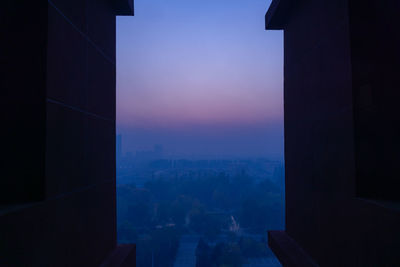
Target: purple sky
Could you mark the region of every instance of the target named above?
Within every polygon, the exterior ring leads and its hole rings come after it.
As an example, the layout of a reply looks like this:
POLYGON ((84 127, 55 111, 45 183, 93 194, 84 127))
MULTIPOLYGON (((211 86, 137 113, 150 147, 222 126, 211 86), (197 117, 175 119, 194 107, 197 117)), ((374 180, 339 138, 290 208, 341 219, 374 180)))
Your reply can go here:
POLYGON ((123 148, 125 152, 152 148, 153 144, 163 144, 166 150, 173 154, 186 155, 241 156, 281 156, 283 151, 283 34, 279 31, 264 31, 264 15, 271 1, 262 0, 135 0, 135 17, 117 17, 117 132, 123 135, 123 148))

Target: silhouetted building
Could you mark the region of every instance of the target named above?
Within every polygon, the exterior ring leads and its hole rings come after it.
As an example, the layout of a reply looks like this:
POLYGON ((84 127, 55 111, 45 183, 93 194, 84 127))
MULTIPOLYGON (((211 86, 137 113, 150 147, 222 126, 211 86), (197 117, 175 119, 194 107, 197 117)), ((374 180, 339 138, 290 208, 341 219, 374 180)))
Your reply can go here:
POLYGON ((158 144, 154 146, 154 152, 157 156, 157 157, 161 158, 163 155, 163 146, 159 144, 158 144))
POLYGON ((117 134, 116 143, 116 155, 117 163, 122 157, 122 136, 120 133, 118 136, 117 134))
POLYGON ((149 150, 139 151, 136 152, 136 160, 141 161, 150 161, 162 159, 164 155, 163 153, 163 149, 162 145, 154 145, 154 146, 153 150, 149 150))
POLYGON ((6 157, 1 167, 0 192, 0 266, 98 266, 109 257, 106 263, 112 266, 123 266, 129 262, 134 264, 135 252, 133 245, 117 246, 116 232, 115 161, 115 15, 133 15, 133 4, 131 0, 75 0, 21 1, 7 0, 2 2, 0 10, 1 48, 1 89, 3 93, 1 99, 2 129, 2 155, 6 157))
POLYGON ((290 1, 286 0, 273 0, 266 16, 266 29, 284 29, 284 88, 286 191, 286 230, 282 232, 270 232, 269 244, 284 266, 312 266, 318 264, 322 266, 400 266, 400 239, 399 186, 398 179, 400 171, 400 129, 399 104, 400 39, 399 26, 400 2, 396 0, 379 1, 329 0, 290 1))

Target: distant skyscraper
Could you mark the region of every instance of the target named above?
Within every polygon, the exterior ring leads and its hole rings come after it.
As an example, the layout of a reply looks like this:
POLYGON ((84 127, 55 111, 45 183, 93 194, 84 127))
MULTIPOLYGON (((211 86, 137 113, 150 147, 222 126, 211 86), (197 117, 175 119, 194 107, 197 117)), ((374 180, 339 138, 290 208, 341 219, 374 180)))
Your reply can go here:
POLYGON ((163 155, 163 146, 159 144, 158 144, 154 146, 154 157, 157 158, 161 158, 163 155))
POLYGON ((120 133, 118 136, 117 134, 116 141, 116 156, 117 162, 120 158, 121 160, 122 154, 122 136, 120 133))

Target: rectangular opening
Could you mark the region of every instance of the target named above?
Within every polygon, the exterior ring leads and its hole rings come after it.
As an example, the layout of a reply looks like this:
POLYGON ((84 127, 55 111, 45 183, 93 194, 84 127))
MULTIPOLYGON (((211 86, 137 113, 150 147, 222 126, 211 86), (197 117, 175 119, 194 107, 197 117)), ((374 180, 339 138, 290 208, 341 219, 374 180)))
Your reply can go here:
POLYGON ((246 264, 281 266, 268 247, 267 231, 284 229, 283 86, 283 32, 268 32, 264 30, 264 15, 269 2, 249 3, 226 1, 184 2, 175 0, 171 2, 148 1, 136 2, 136 16, 117 18, 117 132, 116 147, 117 169, 117 222, 119 243, 135 243, 137 251, 137 266, 202 266, 246 264))

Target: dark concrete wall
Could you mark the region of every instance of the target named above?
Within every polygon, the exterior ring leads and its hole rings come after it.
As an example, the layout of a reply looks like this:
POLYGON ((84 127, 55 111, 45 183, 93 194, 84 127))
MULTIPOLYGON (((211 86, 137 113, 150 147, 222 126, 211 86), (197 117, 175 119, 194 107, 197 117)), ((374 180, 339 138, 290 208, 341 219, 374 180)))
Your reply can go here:
MULTIPOLYGON (((3 158, 5 174, 1 180, 0 233, 0 266, 98 266, 116 246, 115 146, 115 25, 116 7, 121 8, 123 0, 87 0, 15 1, 7 0, 1 7, 1 28, 4 38, 1 42, 2 85, 6 90, 6 96, 2 100, 2 120, 5 132, 3 158)), ((132 13, 125 9, 124 14, 132 13)))
POLYGON ((115 43, 115 16, 111 1, 105 0, 69 1, 53 0, 48 9, 48 20, 47 77, 47 101, 46 105, 47 113, 46 122, 47 126, 46 167, 46 196, 50 197, 77 189, 106 181, 114 182, 115 174, 115 43))
MULTIPOLYGON (((400 247, 400 215, 399 210, 372 199, 368 200, 360 199, 357 191, 359 170, 368 167, 366 162, 355 163, 362 153, 375 153, 360 149, 358 135, 368 135, 359 123, 358 118, 354 116, 353 77, 363 71, 354 68, 355 47, 351 37, 364 27, 364 32, 369 32, 370 23, 362 25, 350 24, 351 11, 363 13, 364 1, 357 1, 350 10, 348 0, 327 1, 309 0, 298 2, 283 24, 285 49, 284 64, 285 77, 284 84, 286 187, 286 231, 320 266, 400 266, 400 256, 398 252, 400 247)), ((393 73, 390 65, 379 64, 373 67, 387 69, 379 71, 379 79, 388 89, 387 98, 379 98, 383 118, 386 120, 383 127, 373 120, 371 127, 383 131, 373 142, 381 142, 385 135, 390 137, 386 144, 397 148, 399 143, 394 127, 398 127, 394 103, 399 90, 395 93, 391 90, 398 87, 394 79, 384 80, 393 73)), ((391 25, 386 21, 385 26, 390 28, 389 35, 385 35, 386 28, 378 27, 386 43, 394 39, 398 40, 398 22, 391 25)), ((380 151, 385 160, 391 163, 398 160, 398 152, 390 148, 389 152, 380 151)), ((382 160, 373 179, 379 181, 379 173, 388 173, 382 160)), ((369 49, 367 53, 374 53, 373 58, 380 58, 381 50, 369 49)), ((383 7, 379 12, 379 18, 385 17, 388 11, 383 7)), ((397 10, 388 12, 392 15, 400 13, 396 4, 397 10)), ((392 51, 386 51, 384 56, 390 56, 392 51)), ((386 44, 385 49, 395 49, 386 44)), ((368 74, 374 76, 376 72, 368 74)))
POLYGON ((1 103, 0 107, 1 115, 1 149, 2 153, 1 168, 2 172, 0 182, 0 205, 4 205, 44 199, 45 134, 45 121, 46 67, 47 21, 47 3, 43 1, 36 3, 32 1, 14 1, 8 0, 1 3, 0 14, 0 32, 2 37, 0 43, 0 71, 1 103))
POLYGON ((360 9, 355 1, 350 2, 350 22, 354 102, 355 120, 357 179, 357 193, 360 197, 364 197, 396 201, 400 201, 400 185, 398 181, 400 170, 399 160, 400 156, 400 111, 398 103, 400 96, 400 35, 398 17, 400 10, 400 1, 378 1, 366 0, 360 9))

